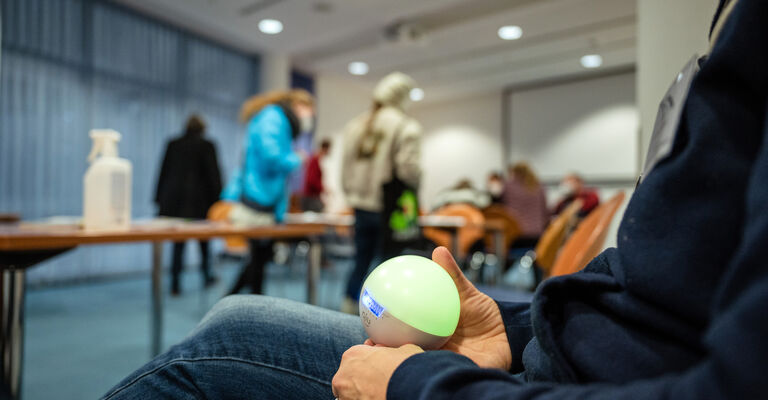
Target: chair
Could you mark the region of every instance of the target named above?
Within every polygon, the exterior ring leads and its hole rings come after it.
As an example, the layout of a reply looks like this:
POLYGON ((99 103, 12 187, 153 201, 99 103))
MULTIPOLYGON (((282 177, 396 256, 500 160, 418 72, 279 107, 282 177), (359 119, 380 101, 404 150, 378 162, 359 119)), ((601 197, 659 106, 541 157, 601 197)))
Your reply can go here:
MULTIPOLYGON (((225 253, 229 255, 241 256, 247 254, 249 250, 247 242, 245 238, 241 236, 228 236, 224 238, 225 246, 225 253)), ((207 219, 211 221, 228 221, 228 217, 235 203, 224 201, 218 201, 209 208, 207 215, 207 219)))
POLYGON ((502 254, 508 254, 511 244, 521 235, 521 229, 516 219, 506 211, 502 205, 495 204, 486 208, 482 211, 486 225, 492 225, 503 227, 503 238, 502 249, 497 249, 493 232, 486 230, 485 237, 485 245, 487 249, 494 249, 494 252, 498 250, 503 250, 502 254))
POLYGON ((546 228, 538 242, 534 250, 536 257, 536 264, 541 270, 543 276, 547 277, 550 273, 558 252, 562 246, 568 233, 577 222, 578 214, 582 206, 581 200, 577 199, 565 208, 546 228))
POLYGON ((566 243, 554 262, 550 276, 559 276, 574 273, 585 267, 589 261, 598 255, 604 244, 608 229, 615 214, 625 198, 624 192, 620 192, 612 198, 595 209, 581 222, 566 243))
MULTIPOLYGON (((481 211, 471 205, 465 204, 449 204, 438 209, 431 215, 446 216, 457 216, 462 217, 466 220, 466 225, 458 229, 458 246, 457 253, 453 255, 459 260, 464 260, 472 245, 484 237, 485 231, 484 227, 485 219, 481 211)), ((448 248, 452 248, 451 241, 452 237, 451 233, 439 228, 425 227, 423 230, 423 236, 439 246, 444 246, 448 248)))

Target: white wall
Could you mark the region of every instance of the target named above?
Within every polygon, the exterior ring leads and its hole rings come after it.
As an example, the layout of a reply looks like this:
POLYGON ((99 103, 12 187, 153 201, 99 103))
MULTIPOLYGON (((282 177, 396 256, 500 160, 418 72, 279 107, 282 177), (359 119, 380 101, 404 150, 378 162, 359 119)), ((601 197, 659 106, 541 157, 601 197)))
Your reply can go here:
POLYGON ((462 178, 470 178, 476 186, 483 189, 488 173, 493 170, 500 170, 503 166, 501 91, 451 101, 415 106, 411 113, 419 120, 424 129, 422 152, 423 182, 421 188, 422 207, 428 208, 436 193, 455 184, 462 178))
POLYGON ((718 2, 717 0, 641 0, 637 2, 638 16, 637 98, 641 119, 641 141, 639 153, 643 162, 648 147, 659 102, 681 69, 694 53, 701 55, 707 51, 709 26, 718 2))
POLYGON ((511 162, 527 160, 543 180, 556 180, 570 172, 577 172, 589 179, 617 179, 632 180, 637 174, 637 144, 638 116, 635 104, 635 77, 633 73, 623 74, 578 81, 564 84, 510 92, 509 154, 511 162))
POLYGON ((318 142, 324 138, 329 138, 333 141, 330 154, 322 163, 324 185, 328 193, 327 202, 327 210, 333 212, 340 211, 346 207, 343 197, 340 180, 343 143, 343 130, 347 123, 356 116, 370 108, 372 87, 358 80, 341 78, 333 76, 321 76, 316 76, 315 85, 316 83, 317 122, 316 137, 318 142))

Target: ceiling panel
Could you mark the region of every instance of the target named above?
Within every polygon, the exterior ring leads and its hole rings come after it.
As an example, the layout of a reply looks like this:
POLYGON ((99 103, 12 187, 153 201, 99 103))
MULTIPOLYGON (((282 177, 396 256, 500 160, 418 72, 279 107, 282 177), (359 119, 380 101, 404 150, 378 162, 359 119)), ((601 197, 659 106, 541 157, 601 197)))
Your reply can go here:
POLYGON ((127 5, 249 52, 278 52, 290 55, 297 67, 305 71, 344 77, 370 84, 388 72, 398 70, 412 74, 425 88, 429 100, 461 95, 469 91, 498 90, 506 86, 586 73, 578 62, 581 55, 593 52, 602 54, 605 61, 603 69, 632 67, 635 62, 636 0, 225 0, 115 0, 127 5), (283 20, 285 32, 274 36, 264 35, 257 30, 258 20, 269 17, 283 20), (416 41, 394 41, 384 33, 394 26, 406 26, 420 35, 416 41), (497 37, 496 30, 507 23, 523 27, 524 36, 516 41, 502 41, 497 37), (349 61, 366 61, 372 70, 366 77, 353 77, 345 71, 349 61))

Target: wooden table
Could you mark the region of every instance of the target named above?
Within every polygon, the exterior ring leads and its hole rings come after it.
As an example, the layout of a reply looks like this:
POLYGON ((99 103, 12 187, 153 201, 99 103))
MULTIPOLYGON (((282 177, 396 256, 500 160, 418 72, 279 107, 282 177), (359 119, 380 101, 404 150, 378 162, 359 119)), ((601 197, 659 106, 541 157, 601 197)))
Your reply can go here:
POLYGON ((273 226, 249 227, 235 227, 224 223, 168 221, 157 220, 133 226, 130 230, 115 232, 85 232, 73 225, 24 224, 0 227, 0 329, 0 397, 20 398, 21 377, 23 354, 25 279, 25 270, 43 261, 81 245, 140 242, 152 242, 152 253, 151 352, 153 356, 159 354, 162 346, 162 326, 163 318, 162 295, 162 245, 164 241, 181 241, 191 239, 207 239, 226 236, 239 235, 252 238, 287 239, 309 239, 311 245, 307 278, 307 295, 309 303, 316 304, 316 287, 320 269, 321 242, 317 238, 326 231, 327 225, 317 222, 298 223, 273 226))
MULTIPOLYGON (((331 227, 354 227, 355 217, 352 215, 346 215, 308 212, 306 213, 292 213, 286 214, 285 223, 307 224, 315 223, 331 227)), ((428 227, 447 230, 451 235, 451 248, 449 249, 454 256, 458 253, 459 244, 458 241, 458 230, 467 225, 466 221, 463 217, 455 216, 448 216, 427 215, 419 217, 419 225, 423 228, 428 227)))

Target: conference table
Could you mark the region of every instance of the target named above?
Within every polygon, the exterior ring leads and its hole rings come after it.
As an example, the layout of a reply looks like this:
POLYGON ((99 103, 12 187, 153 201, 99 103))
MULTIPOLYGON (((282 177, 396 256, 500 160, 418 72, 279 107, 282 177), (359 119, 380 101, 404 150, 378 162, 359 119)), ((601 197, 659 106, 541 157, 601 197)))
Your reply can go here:
MULTIPOLYGON (((239 227, 227 223, 203 221, 197 222, 163 219, 140 221, 126 230, 91 232, 85 231, 75 224, 24 223, 11 225, 0 225, 0 327, 0 397, 20 398, 21 378, 23 355, 25 278, 26 270, 44 261, 82 245, 150 242, 152 246, 150 331, 152 356, 159 354, 162 347, 163 308, 162 303, 162 254, 164 242, 237 236, 256 239, 291 240, 308 240, 310 245, 307 267, 307 301, 311 304, 317 304, 317 283, 319 279, 322 248, 320 237, 337 227, 350 227, 354 225, 354 216, 302 213, 287 215, 286 223, 279 225, 239 227)), ((457 231, 465 223, 463 218, 426 216, 420 218, 420 225, 445 229, 452 233, 453 250, 457 249, 457 231)))

